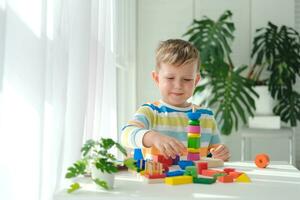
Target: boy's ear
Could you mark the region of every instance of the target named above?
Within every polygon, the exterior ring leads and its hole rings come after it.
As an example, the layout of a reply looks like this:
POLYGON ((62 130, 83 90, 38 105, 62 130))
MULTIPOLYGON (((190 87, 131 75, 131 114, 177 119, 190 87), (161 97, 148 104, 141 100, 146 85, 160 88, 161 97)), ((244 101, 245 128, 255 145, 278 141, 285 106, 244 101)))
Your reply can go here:
POLYGON ((154 71, 152 71, 152 78, 154 81, 157 86, 159 83, 159 77, 158 72, 154 71))
POLYGON ((200 73, 197 73, 196 76, 195 83, 195 87, 197 85, 201 78, 200 73))

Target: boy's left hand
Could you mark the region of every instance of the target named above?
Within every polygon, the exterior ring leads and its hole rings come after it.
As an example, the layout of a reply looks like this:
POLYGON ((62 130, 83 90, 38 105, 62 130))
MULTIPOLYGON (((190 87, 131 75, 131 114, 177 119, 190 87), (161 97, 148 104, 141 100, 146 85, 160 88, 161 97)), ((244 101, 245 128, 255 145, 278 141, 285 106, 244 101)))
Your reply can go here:
POLYGON ((227 146, 222 144, 223 145, 220 145, 216 148, 214 148, 210 149, 210 153, 211 153, 213 158, 222 159, 224 161, 228 161, 231 155, 230 154, 229 150, 227 146))

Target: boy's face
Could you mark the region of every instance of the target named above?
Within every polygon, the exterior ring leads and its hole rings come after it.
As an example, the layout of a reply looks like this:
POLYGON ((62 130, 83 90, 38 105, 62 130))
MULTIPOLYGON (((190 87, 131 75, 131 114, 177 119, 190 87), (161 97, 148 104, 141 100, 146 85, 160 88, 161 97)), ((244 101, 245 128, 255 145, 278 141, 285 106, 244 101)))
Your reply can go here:
POLYGON ((163 101, 171 105, 179 107, 185 107, 189 104, 185 101, 192 96, 194 91, 195 87, 200 79, 200 75, 197 71, 196 63, 191 63, 178 66, 171 65, 169 64, 161 63, 159 71, 152 71, 152 77, 159 89, 162 97, 163 101))

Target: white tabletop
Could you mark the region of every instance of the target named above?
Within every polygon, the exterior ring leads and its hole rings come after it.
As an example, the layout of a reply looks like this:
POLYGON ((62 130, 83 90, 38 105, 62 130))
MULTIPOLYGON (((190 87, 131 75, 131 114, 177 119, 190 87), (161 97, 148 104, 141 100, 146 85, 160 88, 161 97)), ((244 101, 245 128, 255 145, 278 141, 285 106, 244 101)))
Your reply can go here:
POLYGON ((192 184, 171 186, 163 183, 157 184, 147 184, 142 182, 135 176, 131 173, 123 172, 117 175, 114 189, 110 191, 106 191, 102 189, 98 189, 92 184, 85 185, 79 190, 70 194, 67 193, 65 188, 54 195, 54 200, 107 200, 115 199, 122 200, 164 199, 180 200, 199 199, 249 199, 253 200, 264 199, 298 199, 300 195, 300 172, 293 166, 286 163, 278 162, 273 162, 265 169, 259 169, 251 162, 229 162, 225 163, 225 167, 231 167, 236 168, 237 171, 243 171, 251 178, 252 182, 250 183, 216 183, 211 185, 199 184, 192 184))

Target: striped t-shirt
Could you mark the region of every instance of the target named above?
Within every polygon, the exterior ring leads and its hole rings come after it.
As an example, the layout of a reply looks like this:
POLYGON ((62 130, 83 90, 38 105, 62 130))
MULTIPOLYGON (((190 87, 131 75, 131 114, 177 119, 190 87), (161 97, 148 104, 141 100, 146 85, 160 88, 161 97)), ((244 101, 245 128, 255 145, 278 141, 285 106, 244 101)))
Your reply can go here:
MULTIPOLYGON (((134 115, 133 119, 128 122, 128 124, 123 127, 122 130, 121 140, 123 145, 129 148, 142 148, 143 146, 142 140, 145 133, 151 130, 156 131, 162 134, 170 136, 176 138, 186 144, 187 138, 187 134, 186 130, 188 123, 187 112, 192 112, 192 106, 184 108, 177 107, 169 105, 160 100, 156 102, 152 103, 147 103, 141 106, 134 115)), ((220 143, 220 137, 218 129, 212 111, 208 109, 196 107, 196 111, 201 113, 200 121, 201 131, 201 147, 200 152, 201 156, 206 156, 210 148, 218 146, 220 143)))

